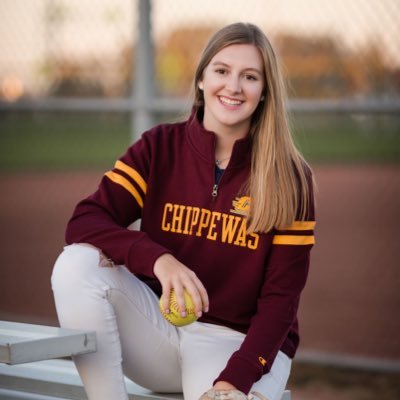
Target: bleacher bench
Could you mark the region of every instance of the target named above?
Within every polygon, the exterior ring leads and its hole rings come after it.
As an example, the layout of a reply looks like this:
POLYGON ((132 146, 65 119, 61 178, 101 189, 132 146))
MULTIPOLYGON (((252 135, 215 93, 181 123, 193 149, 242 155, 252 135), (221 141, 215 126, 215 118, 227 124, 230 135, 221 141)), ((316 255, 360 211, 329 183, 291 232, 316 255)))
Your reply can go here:
MULTIPOLYGON (((96 333, 45 326, 0 321, 0 400, 61 400, 65 399, 76 400, 87 400, 80 377, 72 361, 58 358, 96 351, 96 333)), ((182 394, 163 394, 155 393, 143 388, 126 378, 126 384, 130 400, 183 400, 182 394)), ((290 391, 285 391, 282 400, 290 400, 290 391)))
POLYGON ((96 337, 95 332, 89 332, 46 326, 20 323, 5 321, 0 321, 0 363, 17 364, 64 357, 96 351, 96 337))

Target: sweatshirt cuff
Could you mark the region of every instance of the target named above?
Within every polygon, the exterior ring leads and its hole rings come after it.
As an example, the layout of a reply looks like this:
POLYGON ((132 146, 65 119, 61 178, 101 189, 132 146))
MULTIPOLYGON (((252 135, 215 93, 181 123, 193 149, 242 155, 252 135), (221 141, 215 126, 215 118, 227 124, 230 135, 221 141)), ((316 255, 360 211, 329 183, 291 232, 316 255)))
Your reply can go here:
POLYGON ((143 239, 133 245, 129 250, 128 257, 126 265, 131 272, 135 274, 141 274, 146 276, 155 278, 154 271, 154 264, 158 258, 162 255, 170 252, 169 250, 149 239, 143 239))
POLYGON ((256 367, 247 360, 237 356, 233 355, 228 362, 226 367, 214 382, 214 384, 218 381, 224 381, 228 382, 247 395, 254 383, 260 379, 263 375, 262 368, 256 367))

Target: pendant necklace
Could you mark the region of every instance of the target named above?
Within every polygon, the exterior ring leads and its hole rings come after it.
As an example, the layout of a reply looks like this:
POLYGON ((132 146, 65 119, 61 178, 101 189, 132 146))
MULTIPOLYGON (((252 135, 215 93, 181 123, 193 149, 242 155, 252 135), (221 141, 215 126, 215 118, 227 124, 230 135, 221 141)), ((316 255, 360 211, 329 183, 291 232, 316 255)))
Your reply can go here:
POLYGON ((221 163, 231 158, 229 157, 231 156, 227 157, 223 159, 215 159, 215 163, 217 167, 220 167, 221 163))

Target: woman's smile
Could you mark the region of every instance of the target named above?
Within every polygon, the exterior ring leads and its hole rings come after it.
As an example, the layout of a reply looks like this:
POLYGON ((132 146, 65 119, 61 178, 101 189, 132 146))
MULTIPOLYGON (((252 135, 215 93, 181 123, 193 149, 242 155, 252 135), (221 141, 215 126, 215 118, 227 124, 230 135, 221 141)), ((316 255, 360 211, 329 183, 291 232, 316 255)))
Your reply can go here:
POLYGON ((224 96, 219 96, 219 98, 222 104, 229 106, 240 106, 243 102, 243 101, 231 98, 224 96))

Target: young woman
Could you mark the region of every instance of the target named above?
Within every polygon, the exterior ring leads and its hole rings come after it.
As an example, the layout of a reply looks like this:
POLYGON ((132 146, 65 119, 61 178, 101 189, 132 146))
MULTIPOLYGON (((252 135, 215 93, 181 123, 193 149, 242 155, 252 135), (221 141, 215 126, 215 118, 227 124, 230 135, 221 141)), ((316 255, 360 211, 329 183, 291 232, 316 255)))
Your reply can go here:
POLYGON ((192 114, 186 122, 158 125, 141 136, 104 176, 96 192, 78 204, 68 225, 66 235, 67 246, 56 262, 52 282, 59 319, 63 327, 89 329, 97 331, 98 352, 76 357, 75 361, 90 399, 128 399, 123 379, 124 374, 140 385, 158 392, 183 392, 185 400, 221 398, 244 398, 251 392, 269 400, 280 400, 287 382, 293 357, 299 342, 297 315, 300 295, 307 278, 310 250, 314 242, 313 183, 310 169, 293 145, 285 112, 283 84, 274 51, 265 35, 255 25, 239 23, 224 27, 212 37, 202 55, 194 80, 195 96, 192 114), (183 291, 187 289, 193 300, 199 321, 177 329, 164 319, 158 307, 159 296, 164 292, 163 308, 168 312, 168 295, 173 288, 176 293, 181 313, 185 315, 183 291), (141 231, 129 230, 128 225, 141 218, 141 231))

